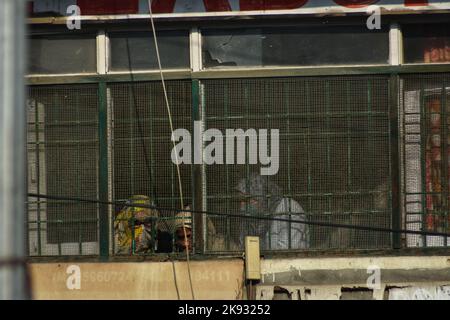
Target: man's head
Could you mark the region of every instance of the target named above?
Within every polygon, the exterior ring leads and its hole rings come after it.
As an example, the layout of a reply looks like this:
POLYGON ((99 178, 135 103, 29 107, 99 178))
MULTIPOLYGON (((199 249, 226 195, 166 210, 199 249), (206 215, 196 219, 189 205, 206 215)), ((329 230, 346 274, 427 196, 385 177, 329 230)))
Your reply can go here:
POLYGON ((189 205, 185 207, 186 211, 176 214, 175 221, 175 230, 176 246, 179 251, 185 251, 187 247, 189 251, 192 249, 192 213, 188 211, 192 209, 189 205))
POLYGON ((262 176, 256 173, 251 173, 248 177, 241 179, 236 188, 239 194, 241 211, 251 214, 260 214, 264 215, 269 214, 273 211, 281 198, 281 189, 275 184, 270 181, 268 176, 262 176))

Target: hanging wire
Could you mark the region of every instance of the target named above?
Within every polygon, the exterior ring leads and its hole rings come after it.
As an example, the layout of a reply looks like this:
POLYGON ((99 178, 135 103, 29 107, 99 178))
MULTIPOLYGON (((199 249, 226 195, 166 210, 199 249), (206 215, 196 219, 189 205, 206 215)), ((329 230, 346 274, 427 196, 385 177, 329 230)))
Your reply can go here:
MULTIPOLYGON (((181 210, 185 209, 184 207, 184 203, 182 185, 181 175, 179 163, 178 154, 175 141, 173 138, 174 127, 173 126, 172 114, 168 98, 160 56, 156 32, 153 16, 152 9, 152 0, 148 0, 148 7, 150 16, 150 20, 152 29, 155 48, 160 75, 164 96, 169 122, 171 134, 171 140, 173 145, 175 156, 177 173, 179 189, 181 210)), ((182 214, 182 222, 184 238, 184 244, 186 251, 186 260, 188 272, 188 275, 192 299, 195 300, 195 296, 193 288, 190 266, 190 255, 189 251, 190 249, 188 244, 187 237, 185 220, 185 216, 186 215, 182 214)), ((193 222, 192 215, 191 216, 191 223, 193 222)))

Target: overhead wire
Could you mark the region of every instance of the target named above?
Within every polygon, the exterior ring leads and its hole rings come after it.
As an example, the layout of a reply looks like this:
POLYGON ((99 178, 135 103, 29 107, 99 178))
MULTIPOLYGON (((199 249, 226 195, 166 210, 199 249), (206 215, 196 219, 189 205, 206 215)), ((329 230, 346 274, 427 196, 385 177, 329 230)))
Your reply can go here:
POLYGON ((156 206, 140 204, 125 204, 119 201, 105 201, 72 197, 67 197, 48 195, 29 193, 27 197, 35 198, 39 198, 51 200, 82 202, 124 206, 153 209, 161 211, 184 212, 188 212, 193 214, 206 215, 221 217, 238 218, 268 221, 288 222, 290 223, 316 226, 323 227, 333 227, 338 228, 359 230, 390 233, 411 234, 416 235, 429 236, 450 237, 450 233, 428 231, 412 230, 398 229, 378 227, 374 227, 363 225, 357 225, 333 223, 313 221, 303 220, 295 220, 282 218, 278 218, 271 216, 248 216, 240 214, 223 213, 207 211, 186 209, 167 208, 156 206))

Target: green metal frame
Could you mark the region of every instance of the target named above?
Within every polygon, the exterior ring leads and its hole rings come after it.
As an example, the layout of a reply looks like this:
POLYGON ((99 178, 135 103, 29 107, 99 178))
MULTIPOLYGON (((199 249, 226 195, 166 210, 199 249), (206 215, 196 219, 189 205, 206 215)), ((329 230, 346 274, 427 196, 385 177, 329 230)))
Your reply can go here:
MULTIPOLYGON (((399 85, 400 79, 397 74, 391 74, 389 81, 389 100, 390 105, 389 109, 390 113, 390 129, 389 142, 391 146, 391 156, 389 168, 391 179, 391 200, 392 220, 391 225, 392 229, 397 230, 401 229, 402 221, 402 215, 400 207, 400 177, 399 173, 400 169, 399 135, 398 131, 399 123, 398 115, 400 98, 399 100, 399 85)), ((401 243, 402 235, 398 233, 392 233, 392 245, 394 249, 401 249, 401 243)))
MULTIPOLYGON (((202 206, 202 192, 201 194, 202 186, 201 171, 201 167, 197 165, 192 165, 191 176, 191 187, 193 191, 193 200, 192 202, 193 210, 201 210, 202 206)), ((198 80, 192 80, 192 122, 191 124, 193 129, 194 125, 194 121, 200 121, 200 84, 198 80)), ((195 254, 197 250, 201 252, 203 251, 203 236, 198 236, 203 234, 203 228, 201 216, 197 215, 193 222, 193 242, 195 245, 193 249, 195 254)), ((193 157, 195 150, 194 145, 192 144, 191 154, 193 157)))
MULTIPOLYGON (((194 80, 213 79, 240 78, 283 77, 320 76, 349 75, 365 75, 386 74, 390 75, 394 74, 429 73, 441 73, 450 72, 450 64, 406 64, 408 65, 394 66, 387 65, 377 66, 350 66, 328 67, 293 67, 271 68, 263 68, 219 69, 200 71, 167 71, 163 74, 166 80, 173 80, 190 79, 194 80)), ((141 72, 130 75, 129 73, 100 75, 88 74, 84 74, 66 76, 64 75, 42 76, 27 76, 28 85, 65 84, 87 83, 145 81, 156 81, 160 80, 160 76, 158 72, 141 72)))
MULTIPOLYGON (((108 201, 108 123, 108 119, 107 112, 108 108, 107 95, 107 87, 105 82, 99 82, 99 133, 98 131, 99 142, 99 201, 108 201)), ((99 233, 100 257, 105 260, 107 260, 109 255, 109 238, 110 240, 109 228, 110 224, 109 219, 109 213, 108 206, 104 204, 99 204, 99 233)))

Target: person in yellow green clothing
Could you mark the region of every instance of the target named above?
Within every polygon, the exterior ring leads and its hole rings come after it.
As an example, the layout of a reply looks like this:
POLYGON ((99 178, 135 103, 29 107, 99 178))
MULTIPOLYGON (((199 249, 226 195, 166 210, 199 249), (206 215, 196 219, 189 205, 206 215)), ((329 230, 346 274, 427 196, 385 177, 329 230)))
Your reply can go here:
POLYGON ((145 253, 150 252, 155 249, 154 247, 156 235, 158 229, 157 222, 159 215, 158 211, 155 209, 127 206, 132 204, 141 205, 152 205, 152 201, 149 197, 141 195, 137 195, 130 198, 127 202, 127 204, 117 215, 114 222, 115 235, 116 253, 119 254, 145 253), (133 240, 133 233, 134 235, 134 243, 133 240))

